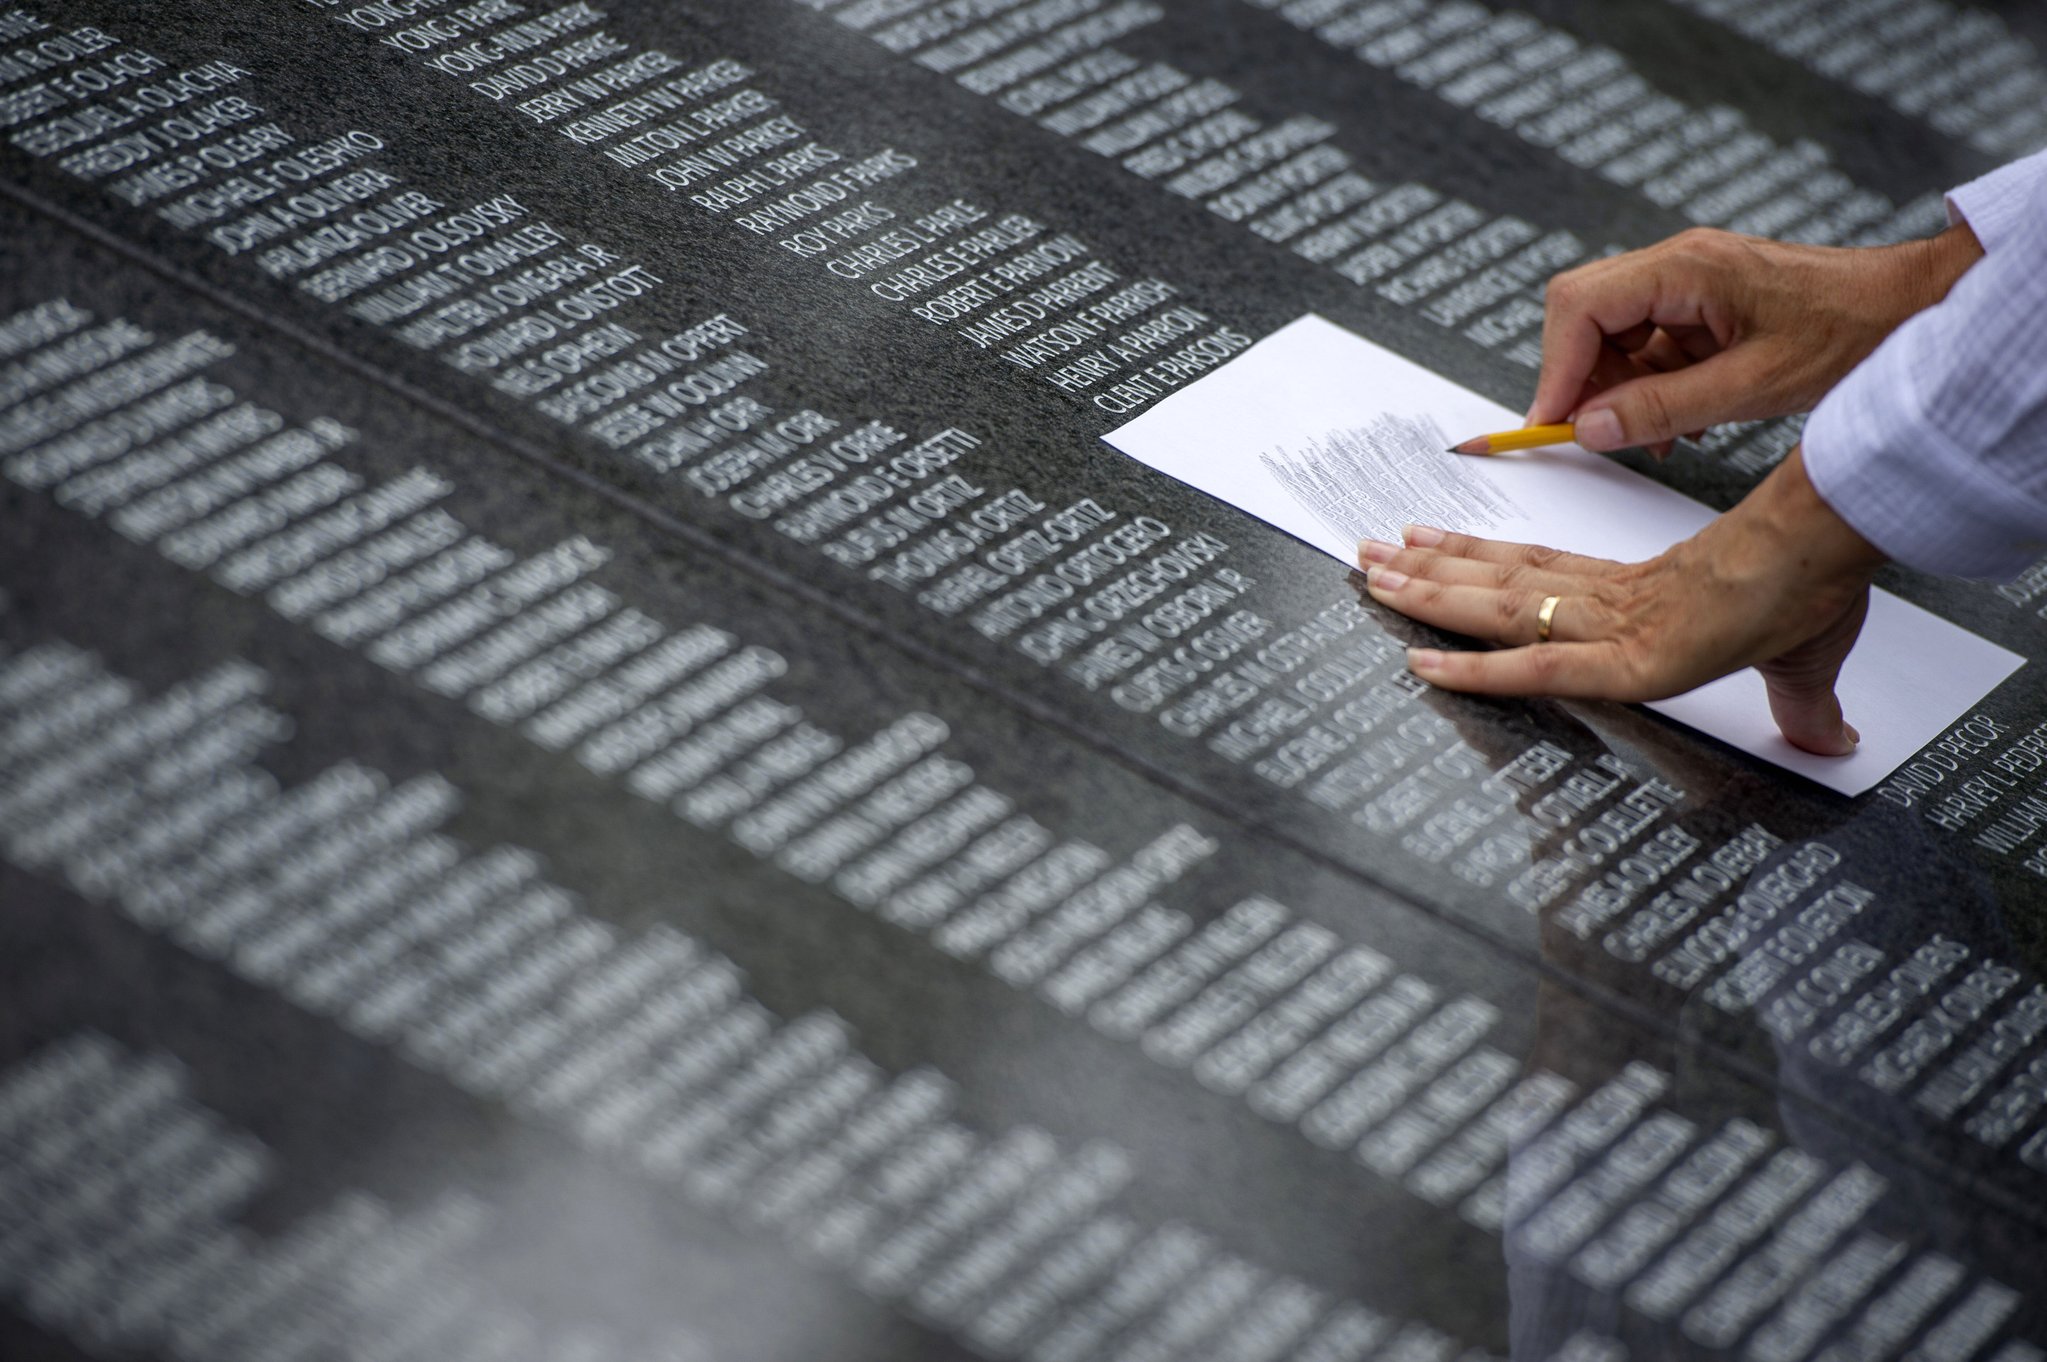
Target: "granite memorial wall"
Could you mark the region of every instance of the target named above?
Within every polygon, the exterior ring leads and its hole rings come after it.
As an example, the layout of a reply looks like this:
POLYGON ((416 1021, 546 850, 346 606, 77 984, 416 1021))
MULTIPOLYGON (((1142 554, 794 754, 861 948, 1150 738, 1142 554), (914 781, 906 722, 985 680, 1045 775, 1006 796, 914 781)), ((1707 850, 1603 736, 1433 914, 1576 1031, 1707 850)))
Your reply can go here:
MULTIPOLYGON (((2030 664, 1867 797, 1844 799, 1633 708, 1459 699, 1418 686, 1401 663, 1417 633, 1316 552, 1108 449, 1098 436, 1312 309, 1508 404, 1530 391, 1549 275, 1698 223, 1834 245, 1937 231, 1943 189, 2047 142, 2047 16, 1946 0, 814 0, 247 0, 229 7, 46 0, 0 12, 0 1217, 0 1354, 40 1358, 1115 1359, 2039 1362, 2047 1337, 2047 685, 2030 664)), ((2032 659, 2047 655, 2047 563, 2001 586, 1886 570, 1885 587, 2032 659)), ((1717 430, 1649 472, 1706 502, 1730 505, 1796 442, 1795 422, 1717 430)))

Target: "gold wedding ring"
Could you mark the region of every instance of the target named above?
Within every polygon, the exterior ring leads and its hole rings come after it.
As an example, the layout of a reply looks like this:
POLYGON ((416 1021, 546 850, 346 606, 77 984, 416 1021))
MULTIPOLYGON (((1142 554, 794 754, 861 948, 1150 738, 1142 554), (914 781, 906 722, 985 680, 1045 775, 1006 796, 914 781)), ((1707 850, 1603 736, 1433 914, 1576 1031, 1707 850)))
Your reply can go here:
POLYGON ((1536 636, 1538 642, 1545 643, 1550 642, 1555 612, 1561 600, 1561 596, 1551 595, 1544 598, 1538 609, 1536 636))

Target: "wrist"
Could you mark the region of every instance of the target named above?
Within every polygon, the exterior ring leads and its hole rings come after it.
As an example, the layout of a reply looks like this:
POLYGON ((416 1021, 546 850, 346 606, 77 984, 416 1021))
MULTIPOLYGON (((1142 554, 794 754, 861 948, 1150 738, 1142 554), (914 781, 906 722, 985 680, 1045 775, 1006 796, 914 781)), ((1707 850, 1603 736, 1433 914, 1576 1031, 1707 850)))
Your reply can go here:
POLYGON ((1795 561, 1811 580, 1857 585, 1865 584, 1888 558, 1833 508, 1814 486, 1804 466, 1802 447, 1795 447, 1783 462, 1736 509, 1750 512, 1758 529, 1772 540, 1779 561, 1795 561))
POLYGON ((1929 238, 1902 243, 1889 249, 1893 290, 1901 305, 1899 321, 1941 301, 1964 273, 1985 255, 1984 249, 1971 227, 1964 220, 1929 238))

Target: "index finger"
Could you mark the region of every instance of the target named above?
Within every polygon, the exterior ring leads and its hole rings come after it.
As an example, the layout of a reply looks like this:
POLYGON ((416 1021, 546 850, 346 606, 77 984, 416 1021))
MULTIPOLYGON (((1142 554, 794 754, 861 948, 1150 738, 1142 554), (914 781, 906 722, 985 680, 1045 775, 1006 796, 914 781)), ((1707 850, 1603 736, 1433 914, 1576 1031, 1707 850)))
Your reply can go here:
POLYGON ((1680 260, 1643 250, 1567 272, 1552 279, 1545 296, 1542 366, 1529 420, 1538 424, 1563 421, 1576 409, 1587 380, 1593 376, 1609 338, 1637 333, 1645 326, 1695 326, 1702 322, 1703 304, 1696 287, 1688 286, 1680 260))

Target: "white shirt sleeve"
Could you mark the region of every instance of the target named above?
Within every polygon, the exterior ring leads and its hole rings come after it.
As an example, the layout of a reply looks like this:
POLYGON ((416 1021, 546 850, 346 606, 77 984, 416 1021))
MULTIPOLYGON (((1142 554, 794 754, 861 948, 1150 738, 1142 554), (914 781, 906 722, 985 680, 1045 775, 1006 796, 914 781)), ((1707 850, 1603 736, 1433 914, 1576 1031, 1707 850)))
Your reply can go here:
POLYGON ((1891 558, 1922 570, 1981 578, 2009 578, 2047 551, 2047 153, 2042 151, 1964 186, 1949 195, 1950 215, 1966 220, 1987 251, 1941 302, 1909 319, 1826 396, 1812 414, 1803 433, 1804 463, 1817 491, 1845 520, 1891 558))

